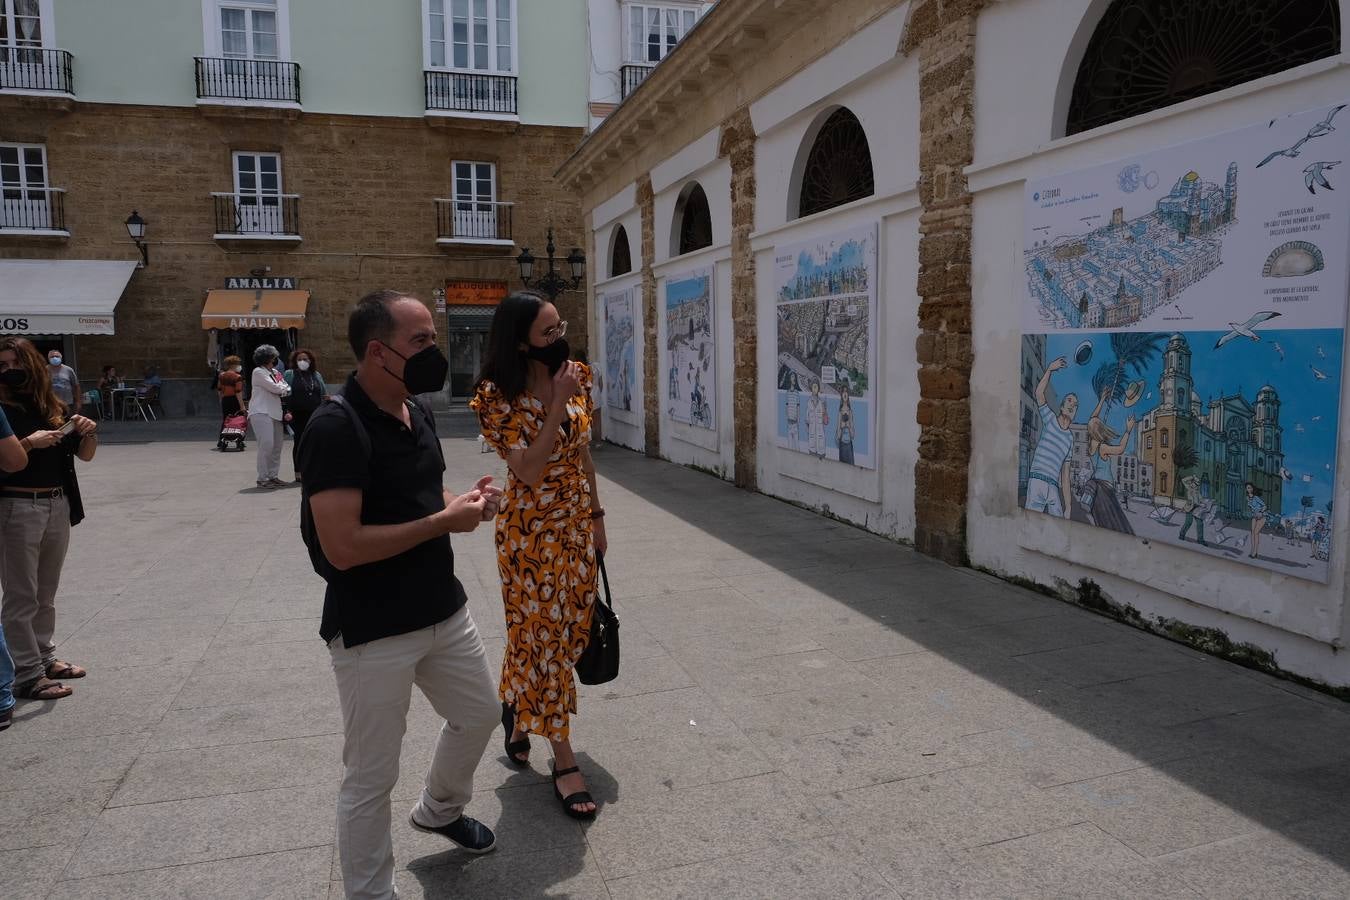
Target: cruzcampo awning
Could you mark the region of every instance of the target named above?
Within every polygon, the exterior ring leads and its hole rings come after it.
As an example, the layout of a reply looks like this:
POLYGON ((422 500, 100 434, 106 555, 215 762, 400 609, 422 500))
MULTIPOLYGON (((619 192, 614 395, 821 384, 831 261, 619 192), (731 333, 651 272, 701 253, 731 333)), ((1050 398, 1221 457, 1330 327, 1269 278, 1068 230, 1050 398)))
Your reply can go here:
POLYGON ((202 314, 203 329, 304 329, 306 310, 310 292, 297 290, 209 290, 202 314))
POLYGON ((135 262, 111 260, 50 260, 10 259, 0 261, 0 334, 61 334, 114 335, 114 314, 115 308, 136 266, 135 262))

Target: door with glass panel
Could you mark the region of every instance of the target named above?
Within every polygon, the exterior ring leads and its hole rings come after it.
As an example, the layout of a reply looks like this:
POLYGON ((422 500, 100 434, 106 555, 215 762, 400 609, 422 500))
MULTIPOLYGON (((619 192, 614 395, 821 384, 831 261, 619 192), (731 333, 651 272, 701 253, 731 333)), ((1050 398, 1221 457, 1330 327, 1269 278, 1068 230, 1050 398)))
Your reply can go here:
MULTIPOLYGON (((429 35, 428 62, 431 68, 508 75, 513 73, 512 0, 429 0, 429 35)), ((450 80, 457 104, 471 104, 470 108, 496 109, 510 88, 491 79, 456 77, 450 80)))
POLYGON ((43 32, 38 0, 0 0, 0 86, 21 89, 51 89, 53 79, 44 71, 43 32))
POLYGON ((223 72, 225 96, 258 99, 288 99, 295 95, 290 89, 291 67, 278 65, 279 55, 278 27, 276 0, 220 4, 219 15, 221 55, 224 59, 223 72))
POLYGON ((495 201, 495 174, 493 164, 478 162, 455 162, 454 167, 454 237, 493 240, 498 238, 497 207, 495 201))
POLYGON ((51 229, 52 221, 46 169, 45 148, 40 145, 0 144, 0 227, 20 229, 51 229))
POLYGON ((660 7, 640 4, 628 5, 628 22, 629 30, 628 55, 630 64, 653 65, 661 60, 696 23, 698 15, 694 9, 660 7))
POLYGON ((236 222, 239 233, 258 234, 286 234, 283 209, 279 154, 234 152, 236 222))

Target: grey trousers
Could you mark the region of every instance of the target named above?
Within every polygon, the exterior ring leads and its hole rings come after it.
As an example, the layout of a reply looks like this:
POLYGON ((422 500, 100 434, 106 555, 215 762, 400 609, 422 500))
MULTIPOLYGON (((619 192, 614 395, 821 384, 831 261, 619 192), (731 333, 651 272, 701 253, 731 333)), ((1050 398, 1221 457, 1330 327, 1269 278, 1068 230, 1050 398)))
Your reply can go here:
POLYGON ((284 433, 284 423, 265 414, 250 415, 249 420, 258 443, 257 452, 257 481, 263 481, 279 477, 284 433))
POLYGON ((45 499, 24 499, 0 497, 0 619, 16 671, 15 684, 22 685, 45 674, 46 666, 56 658, 54 638, 56 619, 54 602, 70 537, 69 508, 67 498, 45 499))

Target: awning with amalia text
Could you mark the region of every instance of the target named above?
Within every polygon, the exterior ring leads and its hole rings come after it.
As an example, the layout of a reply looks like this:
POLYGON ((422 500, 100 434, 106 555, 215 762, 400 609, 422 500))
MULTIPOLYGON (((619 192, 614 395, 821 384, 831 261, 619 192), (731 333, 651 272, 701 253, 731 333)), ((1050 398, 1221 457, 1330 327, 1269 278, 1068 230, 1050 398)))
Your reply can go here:
POLYGON ((310 292, 298 290, 210 290, 202 312, 203 329, 301 329, 305 327, 305 315, 310 292))

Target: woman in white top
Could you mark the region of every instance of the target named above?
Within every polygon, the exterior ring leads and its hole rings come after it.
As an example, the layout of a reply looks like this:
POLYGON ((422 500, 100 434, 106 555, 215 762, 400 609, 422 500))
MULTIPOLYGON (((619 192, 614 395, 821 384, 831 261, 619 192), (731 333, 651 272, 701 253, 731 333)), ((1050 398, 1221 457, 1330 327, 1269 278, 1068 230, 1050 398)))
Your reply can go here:
POLYGON ((287 485, 279 477, 279 472, 284 433, 284 414, 282 399, 289 395, 291 389, 276 369, 279 353, 273 345, 263 344, 255 350, 253 358, 256 367, 251 376, 252 395, 249 405, 249 420, 257 440, 257 487, 268 489, 287 485))

